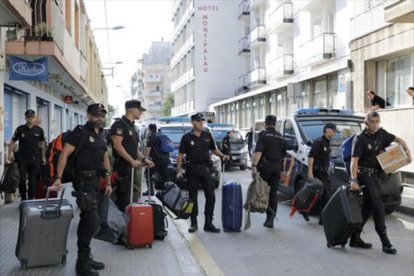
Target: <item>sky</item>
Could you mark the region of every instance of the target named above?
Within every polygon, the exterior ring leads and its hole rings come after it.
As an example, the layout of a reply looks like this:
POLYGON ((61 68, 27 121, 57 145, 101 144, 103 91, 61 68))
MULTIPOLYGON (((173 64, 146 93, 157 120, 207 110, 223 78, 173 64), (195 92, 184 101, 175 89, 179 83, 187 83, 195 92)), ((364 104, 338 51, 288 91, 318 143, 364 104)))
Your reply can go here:
MULTIPOLYGON (((171 19, 172 15, 172 8, 173 0, 85 0, 85 4, 91 23, 92 29, 119 26, 124 26, 125 28, 121 30, 94 30, 94 34, 102 63, 104 68, 114 67, 114 77, 108 75, 106 78, 108 88, 109 98, 108 102, 117 109, 117 116, 123 115, 124 110, 124 103, 126 99, 126 95, 130 95, 130 78, 137 69, 137 60, 141 58, 143 54, 149 50, 152 41, 160 41, 163 37, 165 41, 170 41, 173 28, 171 19), (124 62, 120 65, 114 65, 109 63, 124 62)), ((104 70, 104 74, 110 74, 112 70, 104 70)))

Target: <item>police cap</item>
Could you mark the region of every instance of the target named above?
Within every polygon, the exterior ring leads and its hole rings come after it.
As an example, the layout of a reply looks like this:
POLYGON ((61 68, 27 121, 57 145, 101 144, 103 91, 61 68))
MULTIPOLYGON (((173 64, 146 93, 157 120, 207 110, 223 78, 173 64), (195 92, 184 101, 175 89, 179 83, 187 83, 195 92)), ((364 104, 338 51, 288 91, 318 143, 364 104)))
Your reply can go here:
POLYGON ((267 115, 265 119, 265 123, 266 125, 270 125, 272 126, 276 125, 277 118, 275 117, 277 116, 271 115, 267 115))
POLYGON ((103 104, 102 104, 94 103, 96 104, 92 104, 87 107, 87 113, 91 114, 92 115, 98 115, 105 114, 106 116, 107 112, 103 104))
POLYGON ((205 119, 202 113, 197 113, 191 116, 191 121, 198 121, 202 120, 200 121, 205 121, 205 119))
POLYGON ((30 109, 25 112, 25 117, 28 118, 34 117, 36 114, 34 110, 30 109))
POLYGON ((136 108, 143 112, 147 110, 143 107, 142 106, 140 101, 136 100, 130 100, 125 102, 125 109, 129 109, 136 108))

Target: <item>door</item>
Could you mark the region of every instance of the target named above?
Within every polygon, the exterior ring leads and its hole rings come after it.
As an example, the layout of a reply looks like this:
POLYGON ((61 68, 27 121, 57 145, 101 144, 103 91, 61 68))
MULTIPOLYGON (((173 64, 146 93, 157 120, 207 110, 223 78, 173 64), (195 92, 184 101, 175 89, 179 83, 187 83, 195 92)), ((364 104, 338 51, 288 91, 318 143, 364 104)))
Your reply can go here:
POLYGON ((51 133, 50 132, 50 103, 47 101, 38 97, 37 98, 37 108, 38 120, 39 120, 38 124, 44 131, 45 137, 47 142, 49 141, 51 133))
POLYGON ((55 125, 53 137, 55 137, 62 133, 63 129, 63 111, 61 106, 55 105, 55 118, 54 116, 55 121, 55 125))

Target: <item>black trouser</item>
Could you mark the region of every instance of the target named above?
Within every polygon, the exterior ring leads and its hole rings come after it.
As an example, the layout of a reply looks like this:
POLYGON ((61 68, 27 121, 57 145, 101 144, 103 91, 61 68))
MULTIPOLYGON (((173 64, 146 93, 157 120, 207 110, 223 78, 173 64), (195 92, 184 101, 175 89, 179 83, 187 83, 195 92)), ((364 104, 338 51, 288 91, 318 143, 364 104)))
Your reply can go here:
POLYGON ((77 233, 78 237, 78 255, 83 253, 88 254, 91 252, 90 244, 93 237, 99 226, 98 205, 98 196, 100 175, 99 175, 98 171, 76 171, 75 173, 74 186, 77 192, 77 197, 76 202, 80 209, 80 220, 77 233))
POLYGON ((270 191, 268 208, 267 215, 269 216, 272 212, 273 211, 277 214, 277 204, 278 206, 277 192, 280 179, 281 165, 281 161, 265 161, 259 168, 259 173, 263 180, 267 182, 271 189, 270 191))
POLYGON ((126 207, 131 203, 131 182, 132 172, 133 168, 129 166, 130 167, 123 167, 119 166, 114 170, 118 172, 118 176, 119 176, 116 186, 116 200, 115 202, 119 209, 123 212, 125 212, 126 207))
MULTIPOLYGON (((163 186, 165 182, 170 181, 171 181, 168 171, 168 164, 164 165, 157 165, 154 167, 149 169, 150 175, 151 186, 152 192, 154 188, 154 183, 156 189, 162 189, 163 186), (154 179, 153 177, 156 172, 158 176, 157 179, 154 179)), ((147 187, 149 182, 147 180, 147 187)), ((148 187, 148 191, 150 188, 150 187, 148 187)), ((148 177, 146 174, 146 178, 148 177)))
POLYGON ((319 179, 323 184, 323 190, 322 197, 318 205, 317 209, 322 210, 332 196, 332 189, 331 184, 328 173, 328 168, 326 167, 314 167, 313 171, 313 175, 314 177, 319 179))
POLYGON ((232 170, 233 164, 233 159, 231 153, 231 151, 227 150, 223 150, 223 152, 222 153, 230 157, 229 158, 227 161, 222 162, 222 166, 224 166, 224 169, 227 165, 228 169, 228 170, 232 170))
POLYGON ((200 183, 204 191, 206 200, 204 213, 206 217, 211 218, 213 217, 215 204, 215 185, 214 180, 211 174, 211 170, 208 164, 201 164, 199 165, 191 165, 186 168, 187 183, 190 197, 194 203, 193 211, 191 217, 192 222, 196 221, 198 214, 198 190, 200 183))
POLYGON ((36 187, 40 170, 40 159, 35 157, 31 159, 25 159, 21 160, 18 164, 20 175, 19 191, 22 200, 30 199, 28 200, 35 199, 36 187), (26 182, 28 182, 28 189, 26 188, 26 182))
POLYGON ((384 205, 381 196, 381 192, 379 172, 370 172, 367 171, 358 173, 358 180, 360 186, 366 186, 362 188, 363 194, 362 217, 363 215, 363 226, 367 222, 372 213, 374 219, 375 229, 378 235, 382 235, 386 231, 385 220, 385 214, 384 205))

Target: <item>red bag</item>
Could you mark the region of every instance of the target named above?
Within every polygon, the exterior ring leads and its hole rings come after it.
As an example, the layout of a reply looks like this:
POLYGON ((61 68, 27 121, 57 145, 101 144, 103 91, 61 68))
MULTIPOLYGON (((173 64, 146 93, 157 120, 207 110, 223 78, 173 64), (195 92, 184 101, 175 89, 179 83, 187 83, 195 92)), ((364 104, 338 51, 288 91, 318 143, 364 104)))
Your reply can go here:
MULTIPOLYGON (((35 197, 37 199, 44 199, 46 198, 47 188, 51 186, 52 183, 48 182, 50 181, 42 180, 43 179, 39 180, 36 186, 36 190, 35 197)), ((55 191, 50 191, 49 196, 49 198, 57 198, 58 196, 57 192, 55 191)))
MULTIPOLYGON (((111 177, 111 184, 113 188, 116 184, 116 180, 117 181, 119 176, 117 172, 113 171, 115 172, 112 172, 111 177)), ((106 179, 103 177, 100 178, 99 186, 101 190, 105 190, 107 185, 106 179)))

